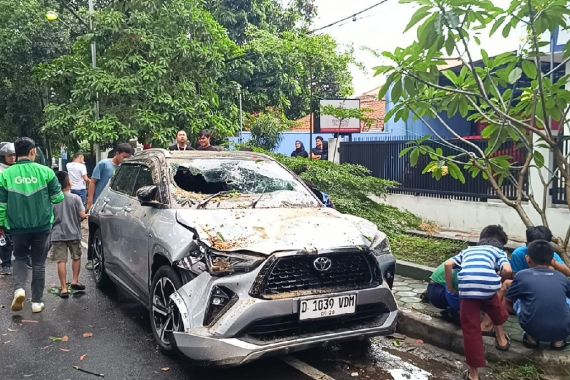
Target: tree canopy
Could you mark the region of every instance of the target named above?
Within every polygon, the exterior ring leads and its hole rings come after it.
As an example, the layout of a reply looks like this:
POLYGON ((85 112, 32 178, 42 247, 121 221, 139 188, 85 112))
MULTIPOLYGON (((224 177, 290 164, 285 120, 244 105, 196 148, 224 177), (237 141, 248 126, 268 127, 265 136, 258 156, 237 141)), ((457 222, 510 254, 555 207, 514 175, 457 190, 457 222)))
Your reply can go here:
POLYGON ((134 0, 121 5, 121 10, 112 6, 97 13, 95 35, 85 35, 75 43, 71 54, 63 56, 40 68, 39 75, 42 81, 53 89, 46 111, 45 132, 59 139, 86 140, 104 145, 119 140, 137 136, 146 143, 168 144, 178 129, 187 129, 190 135, 204 128, 213 126, 224 135, 233 133, 236 129, 231 117, 236 115, 235 88, 223 81, 230 66, 225 61, 239 53, 237 46, 228 38, 226 32, 201 5, 200 1, 172 0, 167 4, 148 0, 134 0), (97 69, 91 68, 90 49, 91 38, 97 42, 97 69), (93 118, 93 105, 98 96, 100 120, 93 118))
MULTIPOLYGON (((417 39, 411 44, 383 54, 394 63, 377 68, 377 74, 387 75, 386 83, 380 91, 380 97, 389 92, 395 106, 386 114, 386 119, 407 120, 411 115, 433 131, 433 138, 454 150, 453 155, 443 155, 442 150, 425 145, 427 137, 418 141, 402 153, 410 155, 410 162, 415 165, 422 154, 430 160, 423 172, 430 173, 437 179, 448 174, 462 182, 469 176, 476 177, 480 175, 489 181, 500 199, 515 210, 528 227, 533 224, 528 210, 525 206, 528 198, 533 211, 539 213, 542 224, 549 226, 547 192, 556 178, 563 179, 568 208, 570 209, 570 156, 562 148, 563 133, 558 128, 565 129, 570 109, 569 75, 557 75, 570 60, 570 43, 565 46, 560 58, 550 65, 550 56, 545 53, 550 45, 550 32, 567 28, 567 20, 570 15, 570 2, 566 0, 512 0, 504 9, 487 0, 402 0, 419 6, 406 29, 417 26, 417 39), (443 116, 452 117, 456 115, 488 125, 481 135, 488 141, 487 148, 481 148, 458 135, 443 116), (526 37, 516 49, 491 57, 479 38, 481 34, 493 35, 499 31, 505 37, 524 29, 526 37), (536 171, 541 184, 534 184, 534 190, 543 185, 540 198, 525 183, 531 171, 536 171), (441 124, 457 138, 453 141, 441 138, 433 127, 432 119, 441 124), (509 143, 521 152, 526 152, 524 159, 505 152, 504 143, 509 143), (501 188, 505 182, 516 189, 516 198, 507 197, 501 188), (446 69, 449 56, 460 61, 458 66, 446 69), (552 154, 553 160, 546 160, 552 154)), ((562 250, 570 251, 570 226, 561 241, 562 250)))
POLYGON ((46 90, 33 78, 33 72, 36 65, 48 62, 64 53, 69 45, 69 32, 52 28, 45 19, 45 9, 42 3, 36 0, 24 0, 16 2, 9 0, 0 0, 0 14, 5 15, 0 26, 0 139, 4 140, 17 135, 25 135, 35 138, 39 138, 38 129, 42 121, 42 109, 45 104, 46 90))
POLYGON ((238 97, 241 89, 244 112, 254 114, 268 110, 278 110, 291 119, 302 117, 318 107, 318 98, 346 96, 352 92, 349 64, 353 61, 351 48, 341 50, 329 35, 311 35, 306 28, 317 12, 313 0, 293 0, 284 5, 280 0, 215 0, 206 2, 198 0, 103 0, 95 2, 94 33, 89 30, 87 1, 23 0, 19 2, 0 0, 0 12, 11 15, 0 27, 0 126, 5 139, 18 135, 41 136, 72 147, 84 143, 106 145, 137 136, 141 141, 161 146, 170 142, 177 129, 186 129, 190 135, 203 128, 215 129, 218 138, 233 135, 238 128, 238 97), (97 69, 91 67, 91 42, 96 42, 97 69), (49 23, 44 16, 48 10, 54 10, 60 15, 57 21, 49 23), (98 99, 98 118, 94 110, 98 99))

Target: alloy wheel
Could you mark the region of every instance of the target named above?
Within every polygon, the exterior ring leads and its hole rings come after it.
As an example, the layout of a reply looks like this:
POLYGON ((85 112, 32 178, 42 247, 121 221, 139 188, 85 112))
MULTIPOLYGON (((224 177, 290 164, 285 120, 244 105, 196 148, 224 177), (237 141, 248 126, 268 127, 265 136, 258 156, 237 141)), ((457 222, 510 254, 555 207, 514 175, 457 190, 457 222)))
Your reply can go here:
POLYGON ((162 344, 169 346, 171 343, 172 332, 176 332, 183 331, 183 326, 180 314, 174 302, 170 299, 170 295, 174 293, 176 289, 171 279, 167 277, 161 277, 156 283, 152 295, 152 311, 153 323, 156 333, 162 344))
POLYGON ((101 236, 99 232, 97 232, 94 237, 93 244, 93 256, 92 260, 93 266, 93 271, 96 281, 99 282, 101 281, 103 274, 103 250, 102 245, 101 236))

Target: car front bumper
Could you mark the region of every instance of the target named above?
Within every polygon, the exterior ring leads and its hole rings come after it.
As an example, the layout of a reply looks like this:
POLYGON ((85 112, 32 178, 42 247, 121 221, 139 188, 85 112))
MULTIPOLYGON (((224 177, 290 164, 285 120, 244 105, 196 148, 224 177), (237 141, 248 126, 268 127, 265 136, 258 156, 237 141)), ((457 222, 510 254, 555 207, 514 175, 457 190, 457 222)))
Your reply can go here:
POLYGON ((182 316, 185 332, 173 332, 178 350, 201 365, 231 366, 243 364, 268 355, 285 354, 335 342, 364 339, 372 336, 387 335, 395 331, 398 313, 397 304, 386 282, 376 287, 328 294, 268 300, 249 296, 249 291, 258 273, 258 270, 248 273, 223 277, 213 277, 205 272, 192 281, 181 287, 172 297, 182 316), (298 321, 300 300, 340 295, 344 294, 357 294, 356 308, 376 307, 380 311, 365 320, 348 323, 336 323, 336 319, 321 319, 308 322, 314 328, 305 332, 302 327, 308 324, 298 321), (204 326, 204 321, 212 291, 217 286, 223 286, 236 294, 237 300, 210 325, 204 326), (288 318, 294 326, 297 322, 301 329, 293 333, 262 336, 248 334, 251 325, 278 318, 288 318))

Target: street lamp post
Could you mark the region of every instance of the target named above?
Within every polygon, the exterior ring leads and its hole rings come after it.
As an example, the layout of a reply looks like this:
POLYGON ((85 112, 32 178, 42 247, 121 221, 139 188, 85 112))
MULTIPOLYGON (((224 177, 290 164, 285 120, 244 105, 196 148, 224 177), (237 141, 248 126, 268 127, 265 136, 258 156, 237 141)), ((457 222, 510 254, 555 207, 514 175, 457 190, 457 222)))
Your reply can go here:
POLYGON ((242 95, 241 86, 238 82, 239 100, 239 110, 240 128, 239 143, 242 144, 243 142, 243 119, 242 100, 242 95))
MULTIPOLYGON (((94 31, 93 23, 94 7, 94 0, 88 0, 89 20, 89 29, 91 33, 94 31)), ((96 43, 94 38, 91 43, 91 58, 92 68, 95 69, 97 68, 96 43)), ((94 116, 95 120, 99 120, 100 116, 99 107, 99 97, 97 91, 95 95, 96 97, 94 103, 94 116)), ((46 16, 47 20, 51 22, 59 20, 58 14, 54 11, 47 11, 46 16)), ((99 144, 94 144, 94 148, 97 163, 101 158, 101 154, 99 144)), ((81 19, 77 14, 73 13, 84 25, 86 25, 84 20, 81 19)))
MULTIPOLYGON (((88 0, 89 16, 89 25, 90 31, 92 34, 94 29, 93 26, 94 4, 93 0, 88 0)), ((92 68, 96 69, 97 65, 96 48, 96 43, 93 37, 91 43, 91 48, 92 68)), ((98 121, 100 116, 99 111, 99 99, 98 92, 95 93, 96 97, 94 107, 94 112, 95 120, 98 121)), ((94 144, 94 148, 96 160, 98 163, 101 159, 101 153, 100 149, 99 144, 94 144)))

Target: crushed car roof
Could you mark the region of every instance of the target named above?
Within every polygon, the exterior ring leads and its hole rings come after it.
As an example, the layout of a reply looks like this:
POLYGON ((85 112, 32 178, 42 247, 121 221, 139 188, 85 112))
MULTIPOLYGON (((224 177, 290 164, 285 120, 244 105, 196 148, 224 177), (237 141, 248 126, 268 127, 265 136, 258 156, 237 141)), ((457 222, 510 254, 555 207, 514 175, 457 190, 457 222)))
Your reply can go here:
POLYGON ((185 159, 213 159, 211 158, 226 159, 250 160, 257 161, 261 160, 266 161, 273 161, 273 159, 264 154, 247 151, 205 151, 197 150, 175 151, 170 151, 163 149, 154 148, 152 149, 144 150, 136 153, 133 157, 140 158, 151 155, 160 154, 166 158, 185 159))

